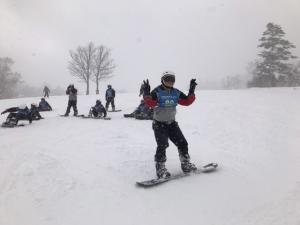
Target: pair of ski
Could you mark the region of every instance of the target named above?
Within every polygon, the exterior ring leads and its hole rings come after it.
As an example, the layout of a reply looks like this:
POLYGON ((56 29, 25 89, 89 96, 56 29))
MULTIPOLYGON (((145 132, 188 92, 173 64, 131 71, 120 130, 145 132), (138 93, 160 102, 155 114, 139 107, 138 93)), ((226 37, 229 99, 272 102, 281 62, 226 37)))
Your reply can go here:
POLYGON ((179 179, 185 177, 203 173, 210 173, 216 171, 218 167, 218 164, 216 163, 210 163, 206 165, 199 168, 195 171, 190 173, 183 173, 173 174, 169 177, 163 178, 159 178, 153 179, 137 182, 136 183, 137 186, 147 188, 155 186, 160 184, 165 183, 169 181, 179 179))

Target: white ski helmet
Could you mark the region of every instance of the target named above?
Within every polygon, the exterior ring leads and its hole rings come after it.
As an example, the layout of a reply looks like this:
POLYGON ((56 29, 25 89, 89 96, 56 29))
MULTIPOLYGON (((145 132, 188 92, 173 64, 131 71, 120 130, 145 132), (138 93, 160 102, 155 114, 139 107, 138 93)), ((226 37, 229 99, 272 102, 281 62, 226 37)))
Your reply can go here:
POLYGON ((162 74, 161 79, 162 83, 164 81, 169 82, 173 82, 174 84, 175 80, 175 73, 173 71, 167 70, 168 71, 164 71, 162 74))

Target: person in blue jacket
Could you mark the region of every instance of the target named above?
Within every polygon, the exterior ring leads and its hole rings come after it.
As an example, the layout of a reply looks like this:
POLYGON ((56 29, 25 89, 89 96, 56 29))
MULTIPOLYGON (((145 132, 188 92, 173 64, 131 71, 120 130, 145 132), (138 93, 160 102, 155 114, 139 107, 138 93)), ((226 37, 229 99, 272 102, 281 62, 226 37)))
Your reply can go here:
POLYGON ((108 84, 107 89, 105 95, 106 103, 105 107, 107 111, 110 104, 111 104, 112 108, 112 111, 115 111, 115 105, 114 101, 115 97, 115 91, 110 84, 109 86, 108 84))
POLYGON ((45 99, 46 98, 41 98, 41 101, 39 102, 38 109, 40 111, 52 111, 52 107, 50 105, 45 99))

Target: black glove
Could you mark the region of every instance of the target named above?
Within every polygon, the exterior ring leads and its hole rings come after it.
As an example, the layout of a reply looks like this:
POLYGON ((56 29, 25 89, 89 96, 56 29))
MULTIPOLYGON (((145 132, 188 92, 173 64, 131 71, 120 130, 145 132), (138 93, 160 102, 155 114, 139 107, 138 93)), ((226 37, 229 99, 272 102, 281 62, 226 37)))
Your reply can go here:
POLYGON ((143 88, 142 86, 143 92, 143 96, 147 96, 150 95, 150 88, 151 90, 150 85, 148 79, 145 81, 144 79, 143 84, 143 88))
POLYGON ((191 79, 190 83, 189 94, 189 95, 194 94, 195 89, 197 84, 196 81, 196 79, 191 79))
POLYGON ((142 84, 140 88, 139 98, 143 93, 143 89, 144 85, 142 84))

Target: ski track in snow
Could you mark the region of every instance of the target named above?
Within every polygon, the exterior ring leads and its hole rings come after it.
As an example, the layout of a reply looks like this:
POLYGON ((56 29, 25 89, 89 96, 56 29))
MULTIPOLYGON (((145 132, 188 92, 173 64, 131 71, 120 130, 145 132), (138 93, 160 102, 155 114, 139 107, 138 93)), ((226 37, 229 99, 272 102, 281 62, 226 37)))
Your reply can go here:
MULTIPOLYGON (((190 153, 193 161, 199 166, 209 162, 217 162, 220 166, 219 172, 209 174, 203 174, 184 178, 150 189, 138 188, 134 185, 136 181, 155 177, 153 157, 156 145, 150 121, 141 121, 123 118, 122 114, 132 112, 139 102, 136 93, 117 94, 116 106, 124 111, 109 114, 111 121, 98 121, 72 117, 65 118, 57 115, 66 112, 67 96, 50 97, 49 102, 54 108, 53 112, 41 112, 46 119, 29 124, 25 121, 26 126, 12 129, 0 129, 0 225, 44 225, 121 224, 125 225, 146 224, 162 224, 239 225, 300 225, 300 154, 299 150, 300 130, 300 88, 276 88, 223 91, 198 91, 195 103, 189 107, 178 107, 177 119, 181 128, 189 143, 190 153)), ((167 166, 172 174, 180 171, 177 149, 171 142, 167 152, 167 166)), ((99 96, 79 96, 78 101, 79 114, 86 114, 99 96)), ((0 111, 24 103, 38 102, 39 98, 0 100, 0 111)), ((1 115, 0 119, 4 121, 7 115, 1 115)))

